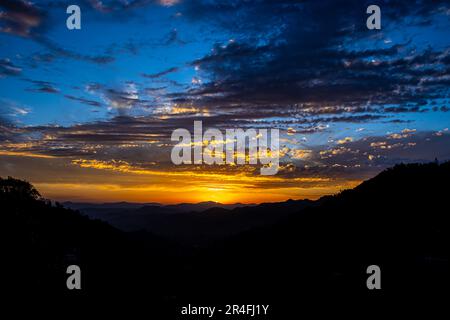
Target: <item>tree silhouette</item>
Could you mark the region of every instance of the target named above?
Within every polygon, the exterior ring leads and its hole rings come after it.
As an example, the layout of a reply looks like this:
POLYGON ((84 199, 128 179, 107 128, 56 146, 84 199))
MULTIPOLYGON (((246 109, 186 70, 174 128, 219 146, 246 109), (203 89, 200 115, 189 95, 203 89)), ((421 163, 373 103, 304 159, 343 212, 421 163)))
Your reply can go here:
POLYGON ((10 202, 11 200, 18 201, 32 201, 43 200, 43 199, 39 192, 35 189, 33 185, 26 181, 17 179, 10 177, 4 179, 0 177, 0 199, 4 200, 8 199, 10 202))

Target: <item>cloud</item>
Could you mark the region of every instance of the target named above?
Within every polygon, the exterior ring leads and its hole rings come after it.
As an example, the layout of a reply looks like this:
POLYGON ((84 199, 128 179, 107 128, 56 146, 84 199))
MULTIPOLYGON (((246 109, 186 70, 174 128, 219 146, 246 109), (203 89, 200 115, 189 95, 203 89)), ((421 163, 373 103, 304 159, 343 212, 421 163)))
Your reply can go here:
POLYGON ((28 37, 32 35, 35 30, 41 25, 44 19, 44 13, 33 4, 30 2, 22 0, 4 0, 0 2, 0 8, 5 11, 0 11, 0 32, 12 34, 24 37, 28 37))
POLYGON ((167 46, 169 45, 176 44, 185 44, 186 42, 180 39, 179 36, 177 29, 172 29, 165 37, 164 41, 163 39, 163 44, 167 46))
POLYGON ((100 96, 103 99, 110 109, 118 110, 121 115, 125 115, 125 112, 134 108, 145 107, 146 100, 142 99, 136 83, 132 82, 126 82, 124 85, 118 88, 109 87, 96 83, 86 85, 86 90, 88 93, 100 96))
POLYGON ((31 91, 45 93, 55 94, 60 92, 60 90, 51 82, 39 80, 24 79, 27 81, 33 84, 35 86, 26 90, 31 91))
POLYGON ((312 150, 298 149, 290 150, 292 159, 306 159, 311 156, 312 150))
POLYGON ((171 73, 177 72, 180 69, 177 67, 172 67, 170 68, 157 73, 152 74, 148 74, 144 73, 142 75, 143 77, 153 79, 160 78, 171 73))
MULTIPOLYGON (((282 2, 268 1, 251 2, 185 1, 180 5, 183 16, 194 21, 203 21, 207 18, 219 30, 231 35, 232 40, 215 44, 210 53, 192 62, 198 73, 195 79, 202 79, 201 83, 197 81, 187 90, 168 94, 168 98, 179 104, 200 104, 214 110, 225 109, 230 112, 239 108, 253 111, 257 117, 264 112, 282 117, 290 117, 297 112, 306 117, 318 114, 346 114, 351 121, 353 113, 366 113, 365 121, 382 119, 380 112, 391 118, 401 113, 425 112, 429 101, 446 97, 449 93, 448 84, 449 70, 446 66, 449 50, 433 49, 418 50, 410 39, 399 43, 376 41, 361 22, 365 17, 365 6, 359 1, 282 2)), ((432 19, 441 13, 440 7, 446 7, 445 1, 421 2, 411 6, 397 1, 386 3, 382 1, 385 34, 395 28, 420 25, 421 20, 432 19), (398 12, 403 14, 399 19, 398 12)), ((390 119, 391 122, 408 120, 390 119)))
POLYGON ((127 89, 129 90, 120 91, 115 89, 107 89, 103 92, 106 99, 109 103, 111 107, 116 108, 130 108, 135 105, 140 101, 139 98, 138 92, 132 88, 127 89))
POLYGON ((159 3, 164 6, 172 6, 177 4, 182 0, 158 0, 159 3))
POLYGON ((416 132, 416 129, 410 129, 406 128, 401 131, 403 134, 408 134, 416 132))
POLYGON ((0 79, 1 77, 10 76, 16 76, 21 74, 22 70, 22 68, 15 65, 8 59, 0 59, 0 79))
POLYGON ((119 0, 86 0, 93 9, 105 14, 108 13, 119 12, 125 10, 135 9, 149 5, 153 5, 155 4, 167 7, 173 6, 179 3, 182 0, 131 0, 127 1, 119 0))
POLYGON ((52 52, 52 54, 61 57, 69 58, 77 60, 85 61, 93 63, 102 65, 103 64, 107 64, 111 63, 116 60, 113 56, 105 54, 103 55, 87 55, 64 49, 54 42, 45 36, 40 35, 36 37, 35 36, 34 40, 52 52))
MULTIPOLYGON (((398 138, 392 139, 392 135, 368 137, 347 143, 343 146, 335 147, 322 150, 319 152, 321 164, 328 166, 336 164, 340 166, 352 167, 358 166, 360 172, 366 171, 371 166, 375 166, 380 169, 386 168, 401 162, 425 162, 432 161, 436 158, 444 161, 450 159, 449 144, 450 146, 450 136, 447 131, 440 131, 439 136, 432 132, 422 132, 414 135, 406 134, 398 134, 398 138)), ((316 152, 313 156, 317 156, 316 152)))
POLYGON ((353 141, 353 138, 351 137, 346 137, 337 141, 337 144, 345 144, 353 141))
POLYGON ((77 97, 70 95, 65 95, 66 98, 72 100, 77 101, 90 106, 97 107, 101 107, 102 105, 100 102, 83 98, 81 97, 77 97))
POLYGON ((14 101, 9 100, 5 99, 0 99, 0 141, 6 139, 13 139, 13 134, 17 132, 16 124, 17 126, 20 122, 20 117, 25 116, 31 112, 31 110, 29 107, 19 104, 14 101))

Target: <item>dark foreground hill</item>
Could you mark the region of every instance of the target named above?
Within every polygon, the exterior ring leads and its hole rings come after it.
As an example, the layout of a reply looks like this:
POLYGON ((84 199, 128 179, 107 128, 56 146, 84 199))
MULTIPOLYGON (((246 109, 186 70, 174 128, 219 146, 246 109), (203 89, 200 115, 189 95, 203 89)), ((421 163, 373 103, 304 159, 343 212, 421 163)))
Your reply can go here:
MULTIPOLYGON (((201 249, 183 247, 164 238, 154 236, 147 232, 129 234, 119 231, 103 222, 91 220, 74 211, 50 204, 41 198, 30 184, 9 178, 0 180, 0 197, 2 209, 3 230, 7 237, 7 248, 2 259, 8 267, 7 279, 20 291, 35 297, 45 294, 76 295, 91 299, 113 295, 122 299, 139 297, 152 305, 175 312, 181 303, 218 303, 271 304, 280 313, 295 312, 299 303, 305 307, 311 300, 325 304, 331 301, 357 302, 363 300, 378 303, 380 299, 396 299, 407 296, 419 298, 448 298, 450 261, 450 230, 448 205, 450 173, 450 163, 438 164, 422 164, 398 165, 363 183, 354 189, 323 198, 317 203, 289 213, 275 223, 259 226, 229 237, 222 238, 201 249), (79 264, 83 272, 83 289, 79 292, 68 291, 65 286, 65 267, 70 264, 79 264), (366 286, 366 270, 369 265, 378 265, 381 270, 381 291, 368 290, 366 286)), ((282 207, 274 207, 263 214, 279 215, 282 207)), ((258 211, 253 211, 253 218, 258 220, 258 211)))
POLYGON ((197 272, 203 274, 219 268, 229 271, 221 279, 221 287, 233 286, 241 281, 247 285, 238 293, 274 297, 285 292, 288 286, 297 294, 285 296, 287 300, 314 296, 321 300, 328 295, 333 299, 348 294, 356 298, 378 296, 394 298, 406 296, 425 297, 429 296, 449 297, 450 275, 450 212, 448 204, 450 173, 450 163, 443 164, 421 164, 398 165, 361 184, 353 190, 347 190, 337 195, 322 198, 318 206, 309 206, 297 214, 293 214, 276 225, 244 233, 223 244, 222 250, 212 249, 201 264, 205 268, 197 272), (366 289, 366 268, 371 265, 378 265, 383 272, 382 289, 378 294, 366 289))
POLYGON ((146 298, 156 302, 169 294, 165 290, 167 281, 163 278, 154 276, 164 273, 171 273, 174 265, 171 255, 178 253, 176 245, 148 234, 144 242, 136 241, 124 233, 99 220, 92 220, 75 211, 64 208, 60 204, 52 205, 50 201, 43 199, 35 188, 27 182, 11 178, 0 179, 0 203, 2 210, 2 233, 3 237, 2 264, 3 270, 2 291, 18 302, 43 298, 49 302, 62 297, 84 297, 95 300, 103 296, 118 296, 127 292, 140 291, 146 292, 146 298), (79 265, 82 271, 82 291, 69 291, 66 286, 66 270, 69 265, 79 265), (146 286, 150 283, 153 289, 148 291, 146 286))

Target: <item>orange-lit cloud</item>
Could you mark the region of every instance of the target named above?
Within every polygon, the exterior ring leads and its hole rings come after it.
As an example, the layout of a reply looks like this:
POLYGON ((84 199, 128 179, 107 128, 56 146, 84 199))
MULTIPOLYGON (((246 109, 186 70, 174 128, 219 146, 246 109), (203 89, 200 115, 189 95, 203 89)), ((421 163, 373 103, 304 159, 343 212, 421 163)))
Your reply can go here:
POLYGON ((0 155, 3 166, 2 174, 8 175, 13 172, 15 177, 27 179, 35 184, 45 197, 57 200, 94 201, 127 201, 172 203, 187 202, 216 201, 226 203, 238 202, 251 203, 282 201, 292 198, 317 198, 325 194, 334 193, 346 188, 355 186, 359 181, 345 181, 322 177, 306 176, 302 177, 266 176, 254 175, 255 168, 244 166, 236 166, 231 169, 203 168, 195 166, 178 169, 170 166, 163 168, 157 166, 153 169, 134 166, 124 161, 109 161, 55 158, 27 157, 16 155, 0 155))

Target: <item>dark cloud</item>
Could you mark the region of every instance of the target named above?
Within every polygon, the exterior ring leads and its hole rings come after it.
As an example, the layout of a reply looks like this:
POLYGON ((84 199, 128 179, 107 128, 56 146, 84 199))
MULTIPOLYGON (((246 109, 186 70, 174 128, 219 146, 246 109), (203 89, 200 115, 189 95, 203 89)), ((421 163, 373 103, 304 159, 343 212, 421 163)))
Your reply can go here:
POLYGON ((64 49, 57 44, 50 40, 50 39, 43 36, 35 37, 35 41, 36 41, 51 51, 52 54, 60 57, 69 58, 77 60, 85 61, 98 64, 107 64, 115 61, 115 57, 108 55, 87 55, 64 49))
POLYGON ((105 13, 114 13, 132 9, 140 8, 149 5, 155 4, 165 6, 171 6, 177 4, 181 0, 131 0, 127 1, 119 0, 85 0, 92 8, 100 12, 105 13))
POLYGON ((404 106, 398 106, 396 107, 386 107, 382 110, 384 110, 384 112, 393 113, 400 113, 419 112, 423 112, 427 110, 422 108, 418 106, 410 106, 412 107, 404 106))
POLYGON ((0 8, 4 10, 0 13, 0 31, 3 32, 20 36, 27 37, 31 36, 36 29, 42 24, 45 17, 43 11, 37 8, 33 3, 22 0, 2 0, 0 3, 0 8))
POLYGON ((0 77, 7 76, 16 76, 21 74, 22 70, 22 68, 14 64, 8 59, 0 59, 0 77))
POLYGON ((111 106, 118 108, 128 108, 133 106, 141 102, 137 94, 137 92, 133 91, 127 91, 112 89, 113 88, 109 88, 105 90, 104 89, 103 93, 106 98, 110 103, 111 106))
POLYGON ((108 55, 112 55, 120 53, 126 53, 134 55, 137 55, 142 48, 151 45, 147 42, 141 41, 137 41, 133 39, 128 39, 128 40, 122 43, 112 43, 108 48, 105 53, 108 55))
MULTIPOLYGON (((445 96, 446 92, 443 87, 447 85, 446 78, 442 79, 442 73, 438 77, 433 74, 439 66, 430 66, 436 69, 425 74, 429 79, 423 80, 424 75, 416 76, 407 76, 414 65, 405 58, 396 57, 385 63, 379 62, 369 55, 372 61, 358 60, 351 60, 343 50, 332 52, 327 49, 320 54, 311 52, 310 54, 291 48, 275 48, 271 46, 257 47, 250 47, 246 44, 238 44, 234 42, 223 47, 219 47, 210 55, 194 62, 212 81, 173 98, 196 101, 212 105, 226 105, 239 103, 260 104, 275 104, 281 106, 298 103, 364 106, 369 102, 374 105, 416 103, 425 102, 429 99, 445 96)), ((404 110, 410 112, 415 110, 409 108, 404 110)), ((350 57, 355 54, 350 52, 350 57)))
POLYGON ((153 79, 160 78, 171 73, 177 72, 180 69, 177 67, 174 67, 170 68, 160 72, 152 74, 147 74, 143 73, 142 75, 143 77, 153 79))
MULTIPOLYGON (((117 116, 107 121, 100 121, 66 127, 56 126, 29 126, 22 129, 23 137, 40 135, 50 137, 48 142, 52 147, 46 146, 51 155, 55 155, 55 149, 58 150, 57 146, 64 146, 65 154, 76 151, 78 154, 80 148, 92 152, 96 150, 88 148, 89 145, 113 147, 122 144, 132 145, 138 143, 155 146, 159 153, 163 153, 166 158, 170 156, 169 147, 171 146, 170 137, 173 131, 178 128, 186 128, 193 133, 193 125, 195 120, 202 120, 205 129, 211 127, 223 129, 234 127, 244 128, 250 126, 255 127, 255 121, 239 120, 218 115, 205 118, 198 115, 194 112, 185 112, 163 117, 154 116, 142 117, 117 116)), ((367 122, 367 114, 362 116, 317 118, 312 122, 300 119, 294 120, 277 121, 269 123, 259 122, 257 126, 264 128, 278 128, 283 130, 293 125, 297 128, 296 132, 305 134, 319 132, 327 129, 326 123, 337 122, 367 122)))
MULTIPOLYGON (((117 111, 119 115, 124 116, 132 114, 137 109, 146 109, 152 106, 152 102, 148 99, 144 99, 140 91, 140 87, 136 82, 128 81, 121 86, 111 87, 96 83, 91 83, 86 86, 86 91, 91 94, 99 96, 107 105, 111 109, 117 111)), ((147 90, 143 90, 144 94, 147 90)))
MULTIPOLYGON (((288 114, 302 104, 307 105, 303 114, 332 113, 342 113, 350 106, 356 113, 363 108, 373 113, 396 113, 425 111, 420 105, 425 105, 430 100, 445 97, 448 93, 449 68, 444 67, 449 53, 438 49, 416 50, 411 41, 390 45, 381 43, 384 33, 369 32, 365 26, 366 9, 369 2, 363 1, 258 1, 254 2, 236 1, 184 1, 182 7, 183 16, 196 21, 206 19, 220 29, 228 32, 233 39, 226 43, 218 43, 212 49, 211 53, 191 63, 199 69, 199 76, 204 79, 203 84, 197 84, 186 91, 167 94, 176 103, 205 105, 212 109, 232 109, 236 106, 251 108, 258 115, 261 108, 272 107, 273 113, 288 114), (370 39, 378 34, 379 39, 370 39)), ((401 1, 380 1, 383 12, 383 32, 396 28, 416 25, 421 21, 442 13, 442 7, 449 5, 444 1, 420 1, 413 4, 406 4, 401 1)))
POLYGON ((15 140, 15 135, 21 132, 19 125, 21 124, 20 117, 26 115, 30 112, 30 108, 16 103, 16 102, 2 98, 0 101, 0 141, 10 140, 11 141, 15 140))
POLYGON ((101 103, 97 101, 91 100, 81 97, 77 97, 70 95, 65 95, 66 98, 72 100, 80 102, 84 104, 89 105, 95 107, 101 107, 102 105, 101 103))
POLYGON ((105 13, 109 13, 138 7, 146 5, 155 1, 149 0, 135 0, 130 1, 110 0, 103 1, 99 0, 86 0, 87 3, 91 5, 92 8, 100 12, 105 13))
POLYGON ((186 44, 186 42, 180 39, 177 29, 172 29, 164 38, 162 44, 168 46, 168 45, 177 44, 181 45, 186 44))
POLYGON ((56 58, 54 54, 48 53, 38 53, 33 56, 33 59, 38 62, 51 62, 56 58))
POLYGON ((55 94, 60 92, 60 90, 56 87, 54 83, 46 81, 38 80, 25 79, 25 81, 27 81, 33 84, 35 86, 26 90, 30 91, 55 94))

